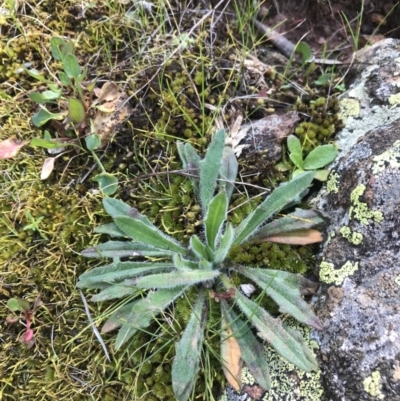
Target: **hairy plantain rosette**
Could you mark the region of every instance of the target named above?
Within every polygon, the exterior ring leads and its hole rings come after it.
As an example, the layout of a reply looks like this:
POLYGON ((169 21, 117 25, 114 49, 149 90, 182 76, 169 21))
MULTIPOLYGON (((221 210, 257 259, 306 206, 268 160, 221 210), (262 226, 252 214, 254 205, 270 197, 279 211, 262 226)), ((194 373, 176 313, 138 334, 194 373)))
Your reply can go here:
POLYGON ((188 244, 180 243, 154 226, 148 218, 122 201, 106 197, 103 202, 106 211, 113 218, 113 222, 99 227, 96 231, 122 239, 112 240, 83 251, 85 257, 112 258, 112 263, 81 274, 77 287, 101 290, 91 300, 98 301, 128 297, 132 299, 114 312, 104 325, 102 331, 106 332, 119 328, 114 348, 119 349, 140 330, 146 329, 157 315, 170 306, 187 291, 195 289, 197 294, 188 323, 176 347, 176 353, 172 367, 172 382, 176 398, 180 401, 188 400, 192 393, 200 367, 201 350, 203 346, 208 307, 211 302, 219 302, 221 310, 221 363, 227 379, 235 388, 240 388, 240 360, 244 362, 259 384, 265 389, 270 389, 268 366, 262 351, 262 344, 253 333, 252 328, 256 330, 259 337, 272 345, 280 355, 301 369, 309 371, 319 368, 314 356, 305 344, 300 334, 284 326, 279 318, 273 318, 257 302, 246 296, 231 282, 231 274, 238 273, 251 281, 276 302, 282 313, 288 313, 301 322, 321 330, 321 324, 300 294, 315 285, 300 275, 276 270, 244 266, 229 260, 229 252, 232 246, 250 243, 258 243, 305 232, 323 221, 316 212, 299 209, 283 218, 270 221, 271 217, 289 205, 297 204, 314 178, 314 172, 305 172, 278 187, 251 213, 235 228, 227 220, 229 201, 233 191, 238 168, 237 160, 231 148, 225 145, 225 130, 220 130, 215 135, 202 160, 191 145, 178 142, 178 149, 184 168, 191 171, 190 181, 202 209, 204 236, 192 235, 188 244))

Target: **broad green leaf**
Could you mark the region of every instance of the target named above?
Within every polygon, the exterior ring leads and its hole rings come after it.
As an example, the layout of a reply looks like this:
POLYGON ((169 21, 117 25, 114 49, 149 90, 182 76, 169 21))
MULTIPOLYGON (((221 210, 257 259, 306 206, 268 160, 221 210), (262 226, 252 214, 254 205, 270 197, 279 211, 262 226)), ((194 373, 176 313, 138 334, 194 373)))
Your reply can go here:
POLYGON ((298 169, 303 169, 303 161, 302 154, 298 153, 290 153, 289 156, 290 159, 293 163, 298 169))
POLYGON ((156 248, 179 253, 186 254, 187 250, 181 244, 171 237, 165 234, 154 226, 149 226, 145 223, 139 220, 127 217, 120 216, 114 218, 114 221, 118 227, 120 229, 133 239, 150 245, 156 248))
POLYGON ((88 136, 85 139, 86 146, 89 151, 93 151, 99 147, 101 143, 101 140, 98 134, 93 134, 88 136))
POLYGON ((267 360, 264 354, 264 346, 256 339, 247 323, 237 317, 237 316, 224 300, 221 300, 221 304, 222 312, 229 324, 239 344, 241 351, 241 357, 252 375, 260 386, 265 390, 269 390, 271 386, 268 364, 267 360))
POLYGON ((298 198, 311 183, 314 177, 315 172, 306 172, 283 184, 278 187, 268 196, 266 200, 259 205, 254 211, 235 228, 235 244, 241 244, 245 242, 248 237, 255 233, 258 228, 270 217, 281 210, 290 203, 298 199, 298 198))
POLYGON ((222 263, 226 258, 233 243, 234 239, 234 231, 233 227, 231 223, 227 223, 225 230, 225 232, 221 237, 221 239, 216 251, 215 252, 214 263, 217 264, 222 263))
POLYGON ((221 363, 224 374, 229 384, 233 387, 235 391, 240 392, 242 385, 241 376, 242 372, 241 353, 241 348, 231 327, 227 322, 223 315, 221 319, 221 363))
POLYGON ((213 263, 205 259, 201 259, 198 264, 200 270, 209 271, 210 271, 214 268, 213 263))
POLYGON ((304 343, 301 336, 283 326, 281 320, 272 318, 269 314, 256 303, 252 301, 238 291, 236 291, 235 296, 237 304, 252 324, 258 331, 258 335, 264 340, 271 344, 280 355, 299 368, 305 371, 318 370, 318 364, 314 356, 304 343))
POLYGON ((101 330, 101 333, 107 333, 120 327, 126 322, 128 317, 131 313, 134 307, 139 301, 135 300, 135 301, 127 303, 121 306, 115 311, 111 315, 104 324, 101 330))
POLYGON ((312 59, 312 52, 310 46, 305 42, 302 42, 298 43, 295 49, 295 52, 301 55, 301 59, 300 60, 301 64, 305 64, 308 61, 312 59))
POLYGON ((89 283, 116 283, 128 278, 132 278, 144 275, 157 273, 174 269, 174 264, 170 262, 163 263, 161 262, 157 263, 145 262, 121 262, 117 260, 110 264, 95 268, 82 274, 79 278, 77 285, 78 288, 86 288, 89 283))
POLYGON ((30 142, 30 145, 44 148, 49 149, 55 149, 73 145, 72 143, 67 143, 57 142, 53 140, 47 140, 39 138, 32 138, 30 142))
POLYGON ((107 234, 113 237, 126 237, 126 234, 117 227, 115 223, 109 223, 94 228, 94 232, 96 233, 107 234))
POLYGON ((136 295, 142 292, 135 287, 135 286, 122 283, 118 283, 110 286, 104 289, 90 299, 93 302, 99 302, 114 299, 118 299, 124 297, 136 295))
POLYGON ((300 291, 301 287, 307 286, 307 280, 300 275, 276 270, 251 268, 244 267, 237 271, 249 278, 270 296, 276 303, 279 307, 280 312, 289 314, 301 322, 320 330, 324 327, 315 315, 308 304, 302 297, 300 291))
POLYGON ((50 102, 49 101, 57 99, 61 97, 61 92, 45 91, 41 93, 37 92, 33 92, 28 95, 31 100, 39 104, 42 104, 50 102))
POLYGON ((313 210, 305 210, 297 208, 294 212, 284 217, 275 220, 263 226, 257 231, 255 235, 251 237, 251 241, 264 238, 269 236, 276 235, 289 232, 294 231, 301 229, 306 229, 311 228, 315 226, 324 222, 324 220, 321 215, 313 210))
POLYGON ((226 220, 227 214, 228 200, 225 192, 219 192, 210 202, 208 208, 207 213, 204 220, 205 233, 208 245, 212 250, 215 250, 219 236, 223 226, 224 221, 226 220))
POLYGON ((40 73, 37 69, 33 68, 29 69, 25 67, 23 67, 24 69, 28 74, 29 75, 41 82, 46 83, 50 82, 42 75, 40 73))
POLYGON ((225 146, 223 150, 222 161, 220 168, 219 176, 220 180, 219 185, 221 189, 224 188, 226 195, 228 199, 228 204, 234 189, 237 176, 238 168, 238 163, 234 152, 231 147, 225 146))
POLYGON ((65 42, 63 38, 59 37, 52 37, 50 41, 50 46, 52 54, 52 57, 57 60, 61 60, 69 49, 67 46, 67 42, 65 42))
POLYGON ((176 354, 172 366, 172 384, 175 396, 178 401, 187 401, 191 394, 196 381, 196 377, 200 369, 201 350, 204 339, 204 331, 206 319, 204 309, 205 299, 205 295, 204 291, 200 291, 193 308, 190 319, 180 340, 176 345, 176 354))
POLYGON ((137 286, 139 288, 149 289, 154 288, 174 288, 185 285, 195 285, 199 283, 214 279, 219 276, 220 272, 217 270, 205 270, 195 269, 197 270, 176 271, 169 273, 153 274, 149 276, 145 276, 138 279, 137 286))
POLYGON ((188 173, 193 176, 189 177, 192 187, 197 198, 200 203, 199 185, 200 163, 201 160, 199 156, 193 146, 188 143, 183 144, 182 142, 178 141, 177 144, 177 149, 182 162, 183 168, 188 170, 188 173))
POLYGON ((180 271, 187 271, 193 269, 197 269, 198 267, 198 262, 196 262, 186 259, 183 258, 182 255, 175 253, 173 256, 173 263, 176 269, 180 271))
POLYGON ((73 85, 71 80, 67 75, 65 72, 61 71, 58 74, 60 80, 62 84, 66 85, 67 86, 72 87, 73 85))
POLYGON ((106 196, 114 194, 117 191, 118 187, 118 180, 114 175, 107 173, 103 172, 93 177, 92 180, 98 182, 101 190, 106 196))
POLYGON ((155 316, 161 312, 185 291, 187 287, 178 287, 173 289, 166 289, 148 293, 147 297, 136 302, 133 306, 133 308, 129 315, 124 315, 123 318, 127 321, 122 324, 121 330, 120 329, 116 339, 115 346, 116 350, 120 349, 123 344, 127 341, 140 329, 144 329, 148 327, 155 316))
POLYGON ((52 113, 42 106, 42 108, 32 117, 32 121, 33 123, 36 127, 40 127, 47 123, 49 121, 53 119, 57 120, 61 120, 65 118, 66 113, 65 112, 61 113, 52 113))
POLYGON ((77 80, 82 72, 77 59, 73 54, 66 54, 64 58, 63 59, 63 64, 64 70, 68 77, 77 80))
POLYGON ((73 98, 69 98, 68 101, 68 116, 69 120, 73 122, 75 124, 80 124, 84 121, 86 113, 85 110, 84 106, 80 100, 73 98))
POLYGON ((191 249, 197 257, 199 259, 205 259, 209 261, 212 261, 214 256, 212 250, 206 245, 201 241, 197 235, 192 235, 190 239, 190 247, 191 249))
POLYGON ((160 250, 150 246, 150 245, 138 242, 120 241, 110 241, 97 245, 94 247, 88 248, 82 251, 82 256, 90 258, 111 258, 130 257, 153 256, 164 256, 173 253, 164 250, 160 251, 160 250))
POLYGON ((319 146, 310 152, 305 159, 304 162, 303 168, 307 170, 314 170, 322 168, 333 161, 337 155, 338 152, 336 147, 332 143, 327 145, 323 145, 319 146))
POLYGON ((317 85, 321 85, 320 86, 328 84, 334 76, 334 74, 330 73, 326 73, 328 74, 321 74, 319 78, 313 82, 317 85))
POLYGON ((302 148, 300 140, 294 135, 289 135, 287 139, 287 143, 288 149, 290 153, 302 154, 302 148))
POLYGON ((222 158, 225 139, 225 130, 219 130, 215 135, 207 150, 205 157, 200 163, 200 187, 199 187, 202 210, 204 215, 206 215, 208 206, 214 194, 222 158))
POLYGON ((15 312, 28 311, 30 310, 30 306, 29 302, 26 301, 21 299, 14 298, 10 298, 7 302, 7 308, 12 311, 15 312))
POLYGON ((317 179, 319 181, 323 182, 327 181, 330 171, 326 169, 322 169, 324 170, 317 170, 315 175, 315 179, 317 179))

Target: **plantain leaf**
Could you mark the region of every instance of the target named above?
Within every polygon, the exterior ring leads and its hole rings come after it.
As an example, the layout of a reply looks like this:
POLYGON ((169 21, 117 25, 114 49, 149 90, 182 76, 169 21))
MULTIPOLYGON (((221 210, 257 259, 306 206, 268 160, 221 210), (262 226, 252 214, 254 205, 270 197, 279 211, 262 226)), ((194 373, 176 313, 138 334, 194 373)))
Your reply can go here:
POLYGON ((126 237, 126 234, 117 227, 115 223, 107 223, 109 224, 104 224, 97 227, 95 227, 94 232, 102 234, 106 234, 111 236, 114 237, 126 237))
POLYGON ((260 228, 256 233, 256 234, 250 237, 250 241, 264 238, 269 236, 276 235, 289 232, 294 231, 301 229, 307 229, 315 226, 324 222, 324 220, 319 213, 312 210, 305 210, 297 208, 294 212, 286 216, 268 223, 260 228))
POLYGON ((215 279, 220 273, 218 270, 204 270, 196 269, 198 270, 174 271, 176 272, 167 273, 153 274, 149 276, 145 276, 138 279, 137 286, 139 288, 149 289, 154 288, 174 288, 179 286, 188 285, 194 285, 206 281, 215 279))
POLYGON ((322 145, 317 147, 308 154, 304 161, 303 168, 309 170, 314 170, 322 168, 333 161, 337 155, 338 151, 336 147, 332 144, 328 144, 326 145, 322 145))
POLYGON ((236 303, 258 331, 258 335, 264 340, 271 344, 280 355, 299 368, 305 371, 318 370, 318 364, 314 356, 304 343, 301 335, 297 335, 295 331, 287 330, 282 324, 281 320, 272 318, 269 314, 256 303, 247 298, 238 291, 235 294, 236 303))
POLYGON ((223 224, 227 216, 228 199, 224 192, 220 192, 212 199, 208 207, 207 213, 204 219, 204 223, 206 239, 209 247, 213 250, 215 250, 220 232, 221 232, 223 224))
POLYGON ((221 237, 221 239, 218 247, 216 251, 215 252, 214 263, 217 264, 222 263, 226 258, 233 243, 234 239, 234 231, 233 227, 231 223, 227 223, 225 230, 225 232, 221 237))
POLYGON ((174 254, 173 257, 173 262, 176 269, 180 271, 187 271, 193 269, 197 269, 198 267, 198 262, 190 261, 192 260, 185 259, 179 254, 174 254))
POLYGON ((179 253, 185 254, 187 250, 181 244, 171 237, 165 234, 153 225, 150 226, 143 221, 127 217, 118 216, 114 218, 114 221, 118 227, 120 229, 133 239, 150 245, 156 248, 179 253))
POLYGON ((305 189, 311 184, 315 174, 314 172, 306 172, 297 176, 290 181, 279 186, 268 196, 266 200, 259 205, 254 211, 235 228, 235 244, 243 244, 250 236, 255 234, 262 223, 263 223, 274 214, 283 209, 287 205, 297 199, 299 195, 303 194, 305 189))
POLYGON ((200 369, 200 364, 201 350, 204 339, 204 331, 206 318, 204 309, 205 299, 205 290, 199 292, 198 296, 194 305, 189 321, 181 338, 176 345, 176 354, 172 366, 172 385, 177 401, 187 401, 189 398, 195 384, 197 375, 200 369))
POLYGON ((69 53, 70 54, 66 54, 63 58, 63 67, 65 72, 69 78, 73 78, 78 81, 79 75, 80 75, 82 71, 80 67, 77 59, 73 54, 69 53))
POLYGON ((207 215, 207 209, 214 193, 221 163, 225 139, 225 130, 218 130, 208 148, 204 159, 200 161, 200 199, 203 212, 203 215, 207 215))
POLYGON ((134 303, 132 310, 128 315, 124 314, 123 317, 118 320, 124 319, 124 321, 116 339, 115 345, 116 351, 133 336, 139 329, 143 329, 149 326, 153 318, 170 304, 185 291, 186 287, 176 287, 178 288, 159 290, 158 291, 149 293, 146 298, 140 300, 134 303))
POLYGON ((229 384, 233 387, 235 391, 240 392, 242 384, 241 379, 242 368, 241 359, 241 348, 237 340, 231 325, 228 324, 226 319, 222 316, 221 321, 221 363, 224 374, 229 384))
POLYGON ((294 153, 302 155, 302 148, 300 140, 294 135, 289 135, 287 139, 287 143, 288 149, 290 153, 294 153))
POLYGON ((75 124, 80 124, 84 121, 86 113, 85 110, 84 106, 80 100, 73 98, 69 98, 68 101, 68 115, 69 121, 71 121, 75 124))
POLYGON ((79 278, 77 285, 78 288, 84 288, 88 286, 88 284, 95 283, 113 283, 124 280, 124 279, 137 277, 142 275, 151 274, 174 269, 174 264, 169 262, 165 263, 157 262, 159 263, 143 262, 121 262, 118 260, 114 260, 113 263, 103 266, 95 268, 82 274, 79 278))
POLYGON ((134 307, 139 301, 135 300, 136 301, 129 302, 121 306, 115 311, 111 315, 104 324, 101 330, 101 333, 107 333, 116 329, 122 326, 126 322, 128 317, 131 313, 134 307))
POLYGON ((238 317, 224 300, 221 300, 221 305, 222 313, 230 326, 234 335, 238 342, 241 350, 241 357, 249 370, 259 385, 265 390, 269 390, 271 386, 268 364, 264 354, 263 345, 256 339, 247 323, 246 323, 238 317))
POLYGON ((322 330, 323 326, 310 307, 302 297, 299 289, 307 285, 308 280, 300 275, 282 271, 275 270, 244 267, 240 269, 240 273, 251 279, 255 283, 269 295, 277 304, 281 313, 287 313, 301 322, 318 329, 322 330))
POLYGON ((238 169, 238 163, 234 152, 231 147, 225 146, 223 150, 222 161, 219 173, 219 177, 221 180, 219 184, 220 188, 225 190, 228 200, 228 204, 230 199, 233 192, 237 175, 238 169))
POLYGON ((191 249, 197 257, 199 259, 204 259, 209 261, 213 261, 214 255, 211 249, 200 240, 197 235, 192 235, 190 239, 190 247, 191 249))
POLYGON ((94 302, 104 301, 114 299, 118 299, 127 296, 131 296, 139 294, 141 291, 134 286, 127 283, 126 284, 122 283, 118 283, 107 287, 94 296, 92 296, 91 301, 94 302))
POLYGON ((110 216, 114 218, 118 216, 121 216, 134 217, 133 214, 136 209, 131 207, 127 204, 124 202, 114 198, 107 197, 103 199, 103 205, 106 211, 110 216))
POLYGON ((81 252, 82 256, 90 258, 113 258, 128 257, 151 256, 164 256, 174 253, 163 250, 161 251, 149 245, 138 242, 120 241, 109 241, 84 250, 81 252))

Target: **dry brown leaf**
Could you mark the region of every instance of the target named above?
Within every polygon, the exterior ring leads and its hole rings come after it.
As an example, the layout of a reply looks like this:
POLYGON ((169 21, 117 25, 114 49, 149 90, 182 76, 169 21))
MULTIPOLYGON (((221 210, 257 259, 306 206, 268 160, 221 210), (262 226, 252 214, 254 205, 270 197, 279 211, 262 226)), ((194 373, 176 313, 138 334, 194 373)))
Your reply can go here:
POLYGON ((305 245, 320 242, 323 240, 323 235, 319 231, 312 229, 303 229, 299 230, 296 230, 286 233, 278 235, 275 235, 263 238, 260 242, 270 242, 286 244, 297 245, 305 245))
POLYGON ((237 391, 241 391, 241 375, 242 371, 241 354, 239 343, 233 335, 232 329, 228 326, 221 334, 221 348, 222 368, 225 376, 230 385, 237 391))
POLYGON ((41 180, 44 180, 48 178, 52 172, 53 171, 56 158, 52 158, 54 157, 50 158, 46 158, 43 164, 40 177, 41 180))
MULTIPOLYGON (((120 94, 119 89, 117 84, 111 81, 107 81, 103 86, 98 96, 98 102, 109 101, 113 101, 120 97, 120 94)), ((96 97, 98 92, 99 91, 95 91, 96 97)))
POLYGON ((1 142, 0 143, 0 159, 8 159, 13 157, 17 155, 21 148, 26 145, 29 141, 21 141, 13 137, 8 139, 1 142))

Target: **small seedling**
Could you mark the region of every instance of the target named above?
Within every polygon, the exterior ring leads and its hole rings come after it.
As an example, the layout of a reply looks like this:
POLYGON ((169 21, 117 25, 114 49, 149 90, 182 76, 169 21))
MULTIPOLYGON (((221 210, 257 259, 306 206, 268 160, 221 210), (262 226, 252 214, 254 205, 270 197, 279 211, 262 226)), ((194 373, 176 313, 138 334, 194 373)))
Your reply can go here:
POLYGON ((24 226, 23 229, 24 231, 28 230, 37 231, 43 239, 48 240, 48 238, 43 231, 39 228, 39 224, 44 218, 44 216, 41 216, 36 219, 34 218, 29 210, 26 210, 25 213, 26 218, 30 221, 30 224, 24 226))
POLYGON ((20 322, 25 325, 25 329, 19 338, 19 341, 27 346, 27 348, 31 348, 35 344, 35 339, 33 330, 31 327, 33 320, 34 315, 37 310, 42 304, 40 297, 37 297, 32 308, 29 302, 18 298, 13 298, 9 299, 7 303, 7 307, 15 314, 13 315, 8 315, 5 321, 9 324, 13 324, 20 321, 22 314, 22 319, 25 320, 25 323, 20 322), (15 315, 18 313, 20 313, 20 316, 15 315))
POLYGON ((300 140, 295 135, 290 135, 287 140, 287 142, 289 153, 289 157, 295 166, 295 169, 293 173, 293 177, 306 171, 316 171, 315 178, 321 181, 326 181, 329 171, 329 170, 323 168, 334 160, 337 155, 337 150, 336 146, 332 144, 322 145, 317 147, 308 154, 304 160, 303 157, 303 151, 300 140))

